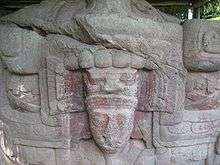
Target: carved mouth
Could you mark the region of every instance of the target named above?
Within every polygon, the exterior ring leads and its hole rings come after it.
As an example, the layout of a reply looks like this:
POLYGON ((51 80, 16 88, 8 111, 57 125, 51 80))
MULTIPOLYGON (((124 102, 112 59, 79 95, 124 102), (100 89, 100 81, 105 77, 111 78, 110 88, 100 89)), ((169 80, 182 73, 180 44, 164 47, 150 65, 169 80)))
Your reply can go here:
POLYGON ((95 141, 102 151, 106 152, 107 153, 115 153, 121 151, 128 142, 130 138, 133 129, 134 117, 134 113, 133 109, 129 108, 130 109, 122 109, 122 108, 115 110, 115 107, 114 109, 110 109, 104 108, 106 109, 95 109, 89 112, 90 127, 93 137, 95 141))
POLYGON ((124 148, 124 145, 125 147, 127 141, 129 140, 129 135, 128 138, 126 140, 122 141, 117 141, 113 142, 108 140, 110 138, 103 137, 103 139, 105 139, 103 143, 104 144, 98 144, 99 147, 107 153, 113 154, 119 151, 124 148))

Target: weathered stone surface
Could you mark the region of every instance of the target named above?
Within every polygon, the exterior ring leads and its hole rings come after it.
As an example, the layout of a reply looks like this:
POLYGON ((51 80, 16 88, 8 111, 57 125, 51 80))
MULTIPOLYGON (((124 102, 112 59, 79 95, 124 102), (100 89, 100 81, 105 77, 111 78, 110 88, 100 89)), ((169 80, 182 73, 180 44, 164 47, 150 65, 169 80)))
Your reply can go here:
POLYGON ((219 71, 220 69, 220 64, 219 66, 220 60, 219 55, 220 51, 219 44, 220 44, 219 23, 215 21, 199 20, 193 20, 191 21, 187 21, 184 25, 184 62, 187 69, 191 71, 205 71, 203 72, 212 71, 219 71))
POLYGON ((218 109, 220 104, 220 72, 218 71, 219 72, 205 73, 189 73, 187 77, 186 90, 186 92, 185 109, 190 110, 203 110, 218 109))
POLYGON ((89 115, 90 122, 90 126, 93 137, 96 142, 101 149, 108 153, 114 153, 120 151, 130 138, 133 127, 134 117, 134 112, 137 105, 137 99, 139 79, 138 72, 134 69, 117 69, 112 68, 108 69, 91 69, 87 70, 84 76, 84 82, 85 80, 87 90, 86 97, 87 110, 89 115))
POLYGON ((220 23, 201 20, 192 20, 180 25, 180 21, 157 10, 144 0, 47 0, 37 5, 33 5, 1 18, 0 27, 0 158, 0 165, 29 165, 33 164, 52 165, 158 165, 220 165, 220 146, 219 142, 220 122, 219 64, 220 42, 219 35, 220 23))
POLYGON ((42 67, 41 63, 41 59, 44 55, 44 57, 48 55, 47 43, 45 39, 41 36, 36 33, 36 32, 24 29, 21 28, 13 24, 6 23, 1 25, 0 30, 1 39, 1 43, 0 47, 2 56, 1 55, 1 59, 5 66, 7 66, 7 69, 12 72, 18 74, 31 74, 38 73, 39 69, 42 67), (9 46, 13 44, 13 47, 9 46))

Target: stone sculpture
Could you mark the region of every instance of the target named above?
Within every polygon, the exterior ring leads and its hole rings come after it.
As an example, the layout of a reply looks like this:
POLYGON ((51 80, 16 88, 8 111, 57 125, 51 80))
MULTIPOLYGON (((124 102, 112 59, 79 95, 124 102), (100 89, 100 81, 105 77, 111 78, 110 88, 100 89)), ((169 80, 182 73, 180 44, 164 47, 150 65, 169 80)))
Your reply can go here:
POLYGON ((26 7, 14 13, 0 18, 0 55, 1 59, 0 96, 0 119, 1 123, 0 132, 0 155, 1 165, 136 165, 183 165, 187 164, 198 165, 218 165, 220 161, 219 127, 220 115, 218 111, 219 101, 219 63, 220 27, 218 23, 201 20, 186 21, 182 26, 177 19, 160 12, 143 0, 47 0, 39 4, 26 7))

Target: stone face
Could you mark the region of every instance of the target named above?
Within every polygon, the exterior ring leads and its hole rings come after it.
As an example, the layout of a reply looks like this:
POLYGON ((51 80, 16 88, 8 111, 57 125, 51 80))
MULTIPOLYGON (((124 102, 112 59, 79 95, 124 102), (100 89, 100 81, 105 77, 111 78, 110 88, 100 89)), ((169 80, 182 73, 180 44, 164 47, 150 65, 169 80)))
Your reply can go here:
POLYGON ((219 25, 219 23, 214 21, 198 20, 195 20, 191 21, 187 21, 184 25, 184 60, 186 68, 191 71, 199 71, 208 72, 219 71, 220 67, 219 65, 220 61, 219 54, 220 50, 219 46, 220 42, 219 25))
POLYGON ((120 69, 110 68, 108 69, 91 69, 87 70, 84 76, 84 80, 86 84, 86 91, 87 89, 86 98, 87 110, 89 115, 90 123, 90 127, 94 140, 103 151, 109 153, 114 153, 121 150, 123 146, 127 143, 130 138, 133 127, 134 119, 134 112, 137 105, 138 85, 140 80, 136 69, 120 69))
POLYGON ((220 165, 220 115, 219 111, 220 99, 219 55, 220 51, 220 24, 214 21, 196 20, 187 21, 181 26, 179 20, 158 11, 144 0, 47 0, 37 5, 33 5, 1 18, 0 27, 0 158, 0 164, 7 165, 29 165, 33 164, 50 165, 150 165, 184 165, 188 164, 197 165, 220 165))

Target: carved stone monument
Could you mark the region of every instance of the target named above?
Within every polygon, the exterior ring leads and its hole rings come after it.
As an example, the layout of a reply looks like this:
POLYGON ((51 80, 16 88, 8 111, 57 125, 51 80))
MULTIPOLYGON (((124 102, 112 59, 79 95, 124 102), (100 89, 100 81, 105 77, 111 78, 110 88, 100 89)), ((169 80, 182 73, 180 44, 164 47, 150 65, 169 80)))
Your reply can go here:
POLYGON ((12 14, 0 18, 0 146, 0 165, 187 165, 220 165, 220 160, 220 88, 220 23, 203 20, 195 20, 187 21, 181 26, 179 20, 158 11, 144 0, 47 0, 39 4, 26 7, 12 14))

